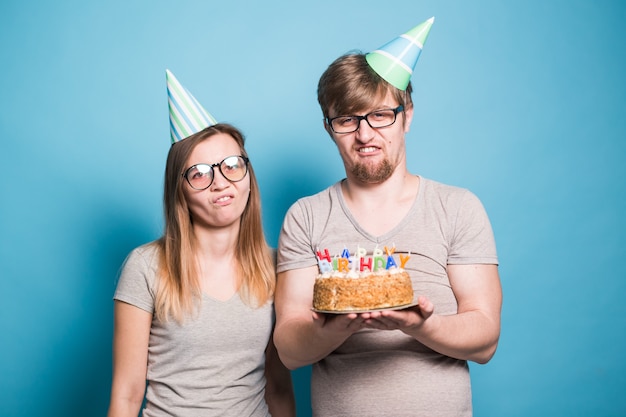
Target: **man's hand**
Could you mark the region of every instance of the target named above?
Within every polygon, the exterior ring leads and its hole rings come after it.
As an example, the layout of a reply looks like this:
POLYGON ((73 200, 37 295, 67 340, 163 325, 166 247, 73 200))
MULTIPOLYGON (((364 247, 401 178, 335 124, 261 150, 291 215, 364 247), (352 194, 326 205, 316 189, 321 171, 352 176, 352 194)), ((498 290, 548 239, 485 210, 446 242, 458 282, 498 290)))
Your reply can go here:
POLYGON ((419 296, 417 305, 401 310, 384 310, 359 314, 364 321, 365 327, 381 330, 401 330, 407 333, 420 328, 433 314, 434 310, 434 306, 430 300, 424 296, 419 296))

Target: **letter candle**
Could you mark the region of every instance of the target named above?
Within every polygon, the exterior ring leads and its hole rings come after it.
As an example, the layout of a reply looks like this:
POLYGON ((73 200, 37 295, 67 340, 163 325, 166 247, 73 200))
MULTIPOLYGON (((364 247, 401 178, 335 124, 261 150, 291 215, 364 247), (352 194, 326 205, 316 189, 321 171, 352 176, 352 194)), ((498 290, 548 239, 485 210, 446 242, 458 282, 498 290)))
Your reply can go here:
POLYGON ((372 271, 377 271, 381 269, 385 269, 385 261, 383 257, 383 251, 377 247, 376 247, 373 252, 373 266, 372 271))
POLYGON ((360 260, 360 271, 363 272, 366 267, 369 268, 370 271, 372 271, 372 259, 370 256, 369 258, 361 257, 360 260))
POLYGON ((323 255, 319 250, 315 253, 317 253, 317 256, 320 261, 323 260, 327 260, 330 264, 331 260, 331 257, 329 253, 328 249, 324 249, 323 255))
POLYGON ((395 252, 395 246, 394 246, 390 248, 386 246, 384 246, 384 250, 387 255, 388 256, 392 256, 395 252))
POLYGON ((358 262, 356 256, 351 256, 349 257, 350 271, 356 272, 358 262))
POLYGON ((341 272, 349 272, 349 260, 345 258, 342 257, 337 259, 337 270, 341 272))
POLYGON ((410 258, 410 252, 406 255, 400 254, 400 259, 401 265, 399 266, 403 269, 406 263, 410 258))
POLYGON ((321 273, 332 272, 333 270, 332 264, 328 261, 324 259, 318 262, 319 268, 321 273))
POLYGON ((395 245, 391 247, 384 246, 384 250, 387 255, 387 259, 386 268, 388 270, 392 267, 397 267, 395 260, 392 255, 395 253, 395 245))
POLYGON ((331 262, 331 258, 328 249, 324 249, 323 253, 318 250, 316 253, 318 258, 318 265, 321 273, 332 272, 333 268, 331 262))
POLYGON ((386 269, 388 270, 392 267, 397 267, 397 265, 394 259, 390 254, 387 258, 387 260, 386 269))

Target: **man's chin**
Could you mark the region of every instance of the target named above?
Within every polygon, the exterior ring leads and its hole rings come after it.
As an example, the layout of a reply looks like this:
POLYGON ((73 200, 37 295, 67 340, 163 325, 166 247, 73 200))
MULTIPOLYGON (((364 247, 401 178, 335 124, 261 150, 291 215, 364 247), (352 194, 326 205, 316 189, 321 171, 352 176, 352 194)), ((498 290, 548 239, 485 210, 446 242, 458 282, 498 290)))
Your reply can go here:
POLYGON ((352 172, 353 176, 360 182, 371 184, 375 184, 383 182, 390 178, 395 168, 386 160, 376 166, 371 166, 363 164, 357 164, 353 167, 352 172))

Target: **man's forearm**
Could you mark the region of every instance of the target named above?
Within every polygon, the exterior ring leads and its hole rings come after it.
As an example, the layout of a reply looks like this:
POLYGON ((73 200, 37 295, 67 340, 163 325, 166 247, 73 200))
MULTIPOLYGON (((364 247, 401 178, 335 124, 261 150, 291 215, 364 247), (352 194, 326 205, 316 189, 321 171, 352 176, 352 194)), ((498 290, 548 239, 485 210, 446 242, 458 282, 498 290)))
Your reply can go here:
POLYGON ((495 352, 498 342, 500 330, 500 324, 480 311, 469 311, 460 314, 448 316, 433 316, 425 322, 423 326, 416 330, 409 330, 405 332, 428 347, 442 354, 459 359, 472 361, 483 364, 489 361, 495 352))
POLYGON ((326 331, 315 323, 292 320, 288 322, 282 323, 276 327, 274 335, 274 340, 280 357, 285 366, 292 370, 297 368, 315 363, 324 358, 338 347, 349 337, 350 333, 345 333, 326 331))

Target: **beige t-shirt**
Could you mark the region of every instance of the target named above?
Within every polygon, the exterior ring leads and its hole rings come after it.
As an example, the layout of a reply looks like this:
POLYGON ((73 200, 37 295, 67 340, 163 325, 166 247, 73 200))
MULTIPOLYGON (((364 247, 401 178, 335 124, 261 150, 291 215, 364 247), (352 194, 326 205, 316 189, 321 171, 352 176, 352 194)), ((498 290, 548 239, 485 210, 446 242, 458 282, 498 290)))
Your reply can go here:
MULTIPOLYGON (((426 295, 435 304, 435 314, 456 314, 457 304, 446 273, 447 264, 497 264, 498 260, 491 226, 484 209, 477 197, 469 191, 421 178, 416 200, 406 217, 392 230, 381 236, 372 236, 360 227, 348 210, 338 183, 315 195, 298 200, 287 212, 279 240, 277 272, 317 265, 316 251, 328 249, 331 256, 341 255, 345 248, 352 254, 359 248, 365 248, 369 257, 376 248, 395 247, 394 258, 399 262, 399 254, 411 256, 404 267, 411 276, 415 296, 426 295)), ((381 331, 368 329, 356 333, 330 355, 313 365, 312 384, 312 406, 315 416, 464 416, 472 415, 470 377, 467 363, 437 353, 399 331, 381 331)), ((381 213, 380 216, 393 216, 393 213, 381 213)))

